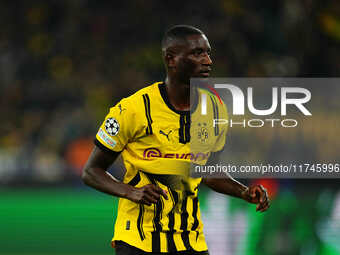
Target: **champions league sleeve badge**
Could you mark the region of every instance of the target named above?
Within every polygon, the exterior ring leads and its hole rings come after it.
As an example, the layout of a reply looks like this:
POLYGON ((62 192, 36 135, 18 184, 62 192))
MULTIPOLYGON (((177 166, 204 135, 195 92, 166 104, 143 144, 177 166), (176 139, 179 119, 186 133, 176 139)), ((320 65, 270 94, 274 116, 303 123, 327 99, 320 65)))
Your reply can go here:
POLYGON ((118 134, 120 126, 119 125, 118 121, 114 118, 108 118, 105 122, 105 129, 108 134, 112 136, 116 136, 118 134))

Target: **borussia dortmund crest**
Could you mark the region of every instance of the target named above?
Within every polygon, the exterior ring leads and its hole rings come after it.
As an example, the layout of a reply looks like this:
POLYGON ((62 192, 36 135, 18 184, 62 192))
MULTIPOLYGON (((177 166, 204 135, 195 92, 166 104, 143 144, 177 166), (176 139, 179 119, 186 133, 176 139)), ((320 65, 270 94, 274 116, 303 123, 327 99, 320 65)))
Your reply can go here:
POLYGON ((198 123, 199 128, 198 131, 198 140, 203 143, 205 143, 207 140, 209 136, 207 127, 205 126, 208 124, 204 123, 198 123))

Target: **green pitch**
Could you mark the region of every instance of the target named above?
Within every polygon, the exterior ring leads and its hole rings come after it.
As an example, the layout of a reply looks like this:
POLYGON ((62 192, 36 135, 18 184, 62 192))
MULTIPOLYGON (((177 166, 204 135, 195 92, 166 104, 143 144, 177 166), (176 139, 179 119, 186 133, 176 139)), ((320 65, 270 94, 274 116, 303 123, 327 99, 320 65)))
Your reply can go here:
POLYGON ((84 187, 77 188, 63 188, 45 189, 40 188, 5 190, 0 190, 0 255, 14 255, 45 254, 51 255, 56 254, 114 254, 113 250, 110 245, 110 241, 113 231, 113 222, 115 218, 114 212, 117 205, 117 201, 111 197, 89 189, 84 187))

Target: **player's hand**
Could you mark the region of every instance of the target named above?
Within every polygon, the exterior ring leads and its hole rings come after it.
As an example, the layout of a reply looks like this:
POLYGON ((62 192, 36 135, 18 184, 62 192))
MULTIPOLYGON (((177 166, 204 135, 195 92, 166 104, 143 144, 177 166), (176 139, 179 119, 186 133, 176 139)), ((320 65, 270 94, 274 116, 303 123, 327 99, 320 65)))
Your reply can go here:
POLYGON ((137 203, 149 205, 149 206, 154 203, 157 203, 161 197, 162 195, 167 201, 168 197, 166 191, 161 189, 161 188, 153 184, 149 184, 142 187, 138 188, 133 187, 129 193, 127 194, 127 198, 132 201, 137 203))
POLYGON ((242 194, 243 198, 247 201, 251 203, 257 204, 256 209, 256 211, 264 212, 265 211, 269 208, 270 204, 269 198, 268 197, 267 190, 261 185, 254 185, 256 186, 251 186, 246 189, 242 194))

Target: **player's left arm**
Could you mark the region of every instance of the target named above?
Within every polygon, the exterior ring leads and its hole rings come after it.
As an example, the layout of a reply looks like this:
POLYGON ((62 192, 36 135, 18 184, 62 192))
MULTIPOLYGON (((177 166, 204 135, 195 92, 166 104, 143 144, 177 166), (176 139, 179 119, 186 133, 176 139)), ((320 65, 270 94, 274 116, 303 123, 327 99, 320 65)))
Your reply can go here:
MULTIPOLYGON (((210 188, 215 191, 223 194, 228 195, 235 197, 240 198, 250 203, 257 204, 256 211, 264 212, 268 209, 270 205, 268 195, 266 189, 261 185, 253 185, 248 187, 245 185, 239 182, 233 178, 228 174, 225 176, 219 176, 218 178, 209 176, 202 178, 202 182, 210 188)), ((208 160, 207 165, 212 165, 213 163, 218 161, 219 157, 222 153, 222 151, 217 152, 213 152, 208 160)))
MULTIPOLYGON (((265 188, 261 185, 254 185, 248 187, 234 179, 229 175, 225 176, 222 176, 218 178, 209 178, 209 176, 202 179, 202 182, 206 184, 208 187, 217 192, 239 198, 251 203, 257 204, 256 211, 265 212, 269 207, 269 200, 267 192, 265 188)), ((228 126, 227 125, 223 125, 219 136, 216 142, 215 147, 212 152, 206 165, 211 165, 217 162, 221 155, 225 146, 228 126)), ((228 120, 228 115, 227 110, 224 104, 220 108, 222 117, 228 120)))
POLYGON ((261 185, 254 185, 248 187, 229 176, 225 178, 203 178, 202 182, 208 186, 208 187, 217 192, 235 197, 240 198, 250 203, 257 204, 256 211, 264 212, 268 209, 270 205, 268 195, 266 189, 261 185))

